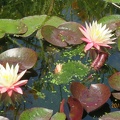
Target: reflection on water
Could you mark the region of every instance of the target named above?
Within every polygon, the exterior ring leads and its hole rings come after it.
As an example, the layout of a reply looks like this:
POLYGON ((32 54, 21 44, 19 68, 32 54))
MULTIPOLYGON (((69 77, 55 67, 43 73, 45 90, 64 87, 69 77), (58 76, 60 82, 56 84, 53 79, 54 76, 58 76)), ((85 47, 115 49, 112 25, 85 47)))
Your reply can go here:
MULTIPOLYGON (((29 79, 28 86, 24 87, 25 92, 23 97, 24 101, 19 104, 16 104, 15 107, 10 106, 6 107, 3 105, 1 105, 1 115, 8 117, 11 120, 17 120, 21 112, 26 109, 34 107, 43 107, 51 109, 53 109, 55 114, 59 109, 59 105, 62 99, 65 98, 67 99, 68 95, 70 95, 69 90, 69 85, 61 85, 57 86, 51 83, 46 79, 40 79, 45 76, 48 71, 53 71, 54 67, 55 67, 54 63, 59 59, 61 54, 59 51, 63 51, 60 49, 50 45, 46 42, 45 41, 36 39, 33 34, 33 38, 32 36, 27 38, 22 39, 22 38, 16 40, 13 36, 12 40, 8 40, 7 36, 0 40, 0 52, 4 51, 10 48, 18 47, 22 46, 31 48, 37 52, 38 54, 38 61, 32 70, 28 70, 27 74, 24 77, 29 79)), ((15 19, 22 18, 26 16, 35 15, 47 14, 48 15, 55 15, 65 19, 65 20, 70 21, 80 22, 82 23, 85 21, 92 21, 93 19, 97 19, 97 20, 106 15, 114 13, 119 13, 120 11, 120 10, 113 6, 113 5, 106 3, 102 0, 67 0, 69 1, 63 0, 17 0, 16 2, 13 0, 6 0, 8 1, 1 0, 0 3, 0 18, 8 18, 15 19)), ((89 114, 85 113, 84 112, 83 119, 84 120, 97 120, 98 118, 99 117, 108 112, 115 111, 119 110, 119 101, 117 101, 113 98, 111 97, 106 104, 105 104, 98 110, 89 114)), ((116 60, 120 57, 115 58, 119 53, 116 56, 116 53, 110 57, 108 63, 110 65, 118 70, 119 70, 118 65, 119 67, 119 60, 116 60)), ((97 78, 100 77, 104 80, 106 84, 108 84, 106 78, 110 74, 106 72, 106 67, 105 69, 102 73, 98 74, 97 78)), ((79 57, 77 56, 72 59, 78 59, 79 57)), ((85 61, 86 57, 82 60, 85 61)))

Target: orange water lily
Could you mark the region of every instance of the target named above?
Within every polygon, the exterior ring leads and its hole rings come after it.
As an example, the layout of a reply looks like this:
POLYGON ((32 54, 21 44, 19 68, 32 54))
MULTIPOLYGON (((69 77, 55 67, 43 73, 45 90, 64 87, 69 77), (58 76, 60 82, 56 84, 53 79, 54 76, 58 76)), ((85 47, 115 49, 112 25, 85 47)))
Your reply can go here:
POLYGON ((2 65, 0 63, 0 92, 1 94, 7 92, 10 97, 11 97, 11 96, 13 92, 14 91, 18 93, 23 94, 23 92, 21 88, 20 87, 20 86, 24 85, 29 81, 27 80, 20 80, 25 73, 27 71, 25 70, 18 74, 19 69, 19 65, 17 63, 16 66, 13 66, 13 64, 10 68, 10 66, 7 62, 6 64, 6 68, 2 65))
POLYGON ((82 27, 79 28, 82 33, 84 36, 83 38, 80 38, 88 44, 86 45, 84 50, 85 52, 93 47, 97 49, 98 50, 100 50, 100 46, 109 47, 111 48, 112 47, 107 44, 112 44, 116 43, 112 41, 116 39, 114 38, 113 37, 112 30, 109 30, 109 28, 106 28, 106 25, 102 26, 102 23, 98 24, 97 21, 93 21, 92 24, 90 22, 89 26, 86 22, 85 25, 86 23, 86 28, 82 26, 82 27))

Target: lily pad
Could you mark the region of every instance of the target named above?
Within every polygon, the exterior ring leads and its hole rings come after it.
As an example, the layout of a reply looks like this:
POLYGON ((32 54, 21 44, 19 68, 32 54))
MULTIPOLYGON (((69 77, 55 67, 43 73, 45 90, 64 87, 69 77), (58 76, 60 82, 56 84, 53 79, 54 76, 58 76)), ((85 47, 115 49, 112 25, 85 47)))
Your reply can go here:
POLYGON ((0 38, 4 37, 5 33, 12 34, 22 34, 26 32, 27 30, 27 28, 25 24, 19 20, 5 19, 0 19, 0 38))
POLYGON ((97 109, 103 105, 109 98, 111 93, 110 92, 109 88, 106 85, 102 84, 91 84, 90 88, 89 89, 85 86, 82 84, 78 82, 74 82, 71 84, 71 88, 70 89, 73 96, 80 101, 83 107, 88 113, 93 111, 97 109))
MULTIPOLYGON (((48 17, 50 18, 46 20, 44 26, 46 25, 50 25, 56 27, 57 27, 61 24, 67 21, 65 21, 65 20, 59 17, 55 16, 50 16, 52 17, 48 17)), ((40 28, 37 32, 36 36, 39 40, 40 39, 44 37, 41 35, 41 30, 40 28)))
POLYGON ((79 29, 82 25, 76 22, 66 22, 64 23, 59 26, 58 25, 58 29, 61 29, 71 31, 73 32, 73 36, 75 36, 74 40, 71 39, 71 42, 69 39, 68 43, 71 44, 81 44, 83 41, 80 39, 84 36, 83 35, 79 29))
POLYGON ((108 80, 110 87, 116 90, 120 91, 120 72, 117 72, 111 76, 108 80))
POLYGON ((120 111, 114 111, 116 112, 112 112, 105 115, 98 119, 101 120, 119 120, 120 118, 120 111))
POLYGON ((50 120, 66 120, 66 117, 64 113, 56 113, 55 116, 54 114, 50 120))
POLYGON ((110 16, 106 16, 102 18, 98 21, 100 23, 108 25, 106 26, 108 27, 112 30, 114 31, 115 30, 119 27, 118 26, 117 24, 120 22, 120 15, 108 15, 110 16))
POLYGON ((79 61, 71 61, 66 63, 65 62, 62 66, 62 68, 61 72, 57 74, 53 74, 51 82, 58 85, 62 84, 66 84, 73 80, 73 77, 76 77, 80 79, 81 81, 82 79, 82 78, 86 76, 88 74, 89 70, 89 68, 85 65, 83 64, 79 61))
POLYGON ((22 18, 20 21, 26 24, 26 25, 28 29, 26 33, 20 36, 24 37, 28 37, 29 36, 37 30, 41 28, 44 24, 47 19, 47 15, 33 15, 35 16, 30 16, 22 18))
POLYGON ((48 109, 44 108, 33 108, 26 110, 23 112, 22 113, 19 118, 19 120, 50 120, 51 116, 52 116, 53 110, 48 109))
POLYGON ((115 98, 120 100, 120 92, 116 93, 112 93, 113 97, 115 97, 115 98))
POLYGON ((33 67, 37 60, 37 56, 36 52, 29 48, 21 47, 23 48, 16 48, 10 49, 0 54, 0 64, 1 64, 5 65, 6 63, 7 62, 13 64, 19 63, 20 67, 20 69, 29 69, 33 67))
POLYGON ((42 35, 46 41, 47 41, 52 44, 56 46, 62 47, 66 47, 67 45, 67 43, 65 42, 63 37, 61 33, 60 34, 61 31, 55 27, 53 26, 47 25, 43 27, 42 27, 41 31, 42 35))
POLYGON ((83 112, 83 108, 79 100, 75 98, 71 97, 69 97, 68 100, 68 102, 70 110, 70 114, 69 115, 71 120, 81 120, 82 118, 83 112))
POLYGON ((66 23, 65 23, 61 25, 57 28, 53 26, 47 25, 43 27, 42 27, 41 31, 42 35, 45 39, 47 41, 52 44, 56 46, 62 47, 66 47, 68 43, 68 45, 75 45, 80 44, 84 41, 81 40, 82 35, 83 36, 79 29, 80 26, 81 28, 81 25, 77 23, 73 22, 68 22, 66 23))

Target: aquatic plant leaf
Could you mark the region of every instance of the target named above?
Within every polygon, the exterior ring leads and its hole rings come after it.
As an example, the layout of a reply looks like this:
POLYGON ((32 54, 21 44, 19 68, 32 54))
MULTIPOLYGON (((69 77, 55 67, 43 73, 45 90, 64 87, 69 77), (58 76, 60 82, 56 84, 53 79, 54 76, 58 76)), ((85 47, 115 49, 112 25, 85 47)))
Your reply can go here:
POLYGON ((4 51, 4 52, 0 54, 0 64, 1 64, 5 65, 6 63, 7 62, 11 64, 15 64, 19 63, 20 67, 20 69, 28 69, 32 68, 35 64, 37 60, 37 55, 35 51, 29 48, 21 47, 23 48, 16 48, 10 49, 6 51, 4 51))
POLYGON ((20 21, 26 24, 26 25, 28 29, 26 33, 20 36, 24 37, 28 37, 29 36, 37 30, 41 28, 44 24, 47 19, 47 15, 33 15, 35 16, 30 16, 22 18, 20 21))
POLYGON ((118 24, 120 21, 120 15, 108 15, 110 16, 106 16, 100 19, 98 22, 104 24, 102 25, 106 24, 107 26, 108 27, 112 30, 114 31, 115 30, 119 27, 118 24))
MULTIPOLYGON (((46 25, 50 25, 56 27, 57 27, 61 24, 67 21, 65 21, 65 20, 61 18, 56 16, 51 16, 53 17, 49 17, 49 20, 48 18, 44 25, 45 26, 46 25)), ((39 40, 40 39, 44 37, 41 35, 41 30, 40 28, 37 32, 36 36, 39 40)))
POLYGON ((27 28, 25 24, 19 20, 7 19, 0 19, 0 38, 4 37, 5 33, 12 34, 22 34, 26 32, 27 30, 27 28))
POLYGON ((54 114, 50 120, 66 120, 66 117, 64 113, 58 113, 54 114))
POLYGON ((120 92, 116 92, 118 93, 112 93, 113 97, 115 97, 115 98, 120 100, 120 92))
POLYGON ((89 68, 85 65, 83 64, 79 61, 70 61, 68 62, 63 64, 62 67, 62 71, 61 72, 57 74, 53 74, 53 78, 52 78, 51 82, 58 85, 63 84, 69 83, 69 82, 73 80, 73 77, 76 77, 80 79, 81 81, 83 78, 84 77, 88 74, 89 70, 89 68))
POLYGON ((104 0, 104 1, 112 3, 120 3, 120 0, 104 0))
POLYGON ((81 28, 81 24, 80 24, 76 22, 65 22, 59 26, 58 25, 58 29, 60 29, 72 31, 71 33, 71 35, 73 31, 73 37, 74 35, 73 39, 66 41, 67 42, 70 44, 80 44, 84 41, 80 39, 84 36, 83 35, 79 29, 80 26, 81 28))
POLYGON ((106 85, 102 84, 91 84, 91 85, 89 89, 85 86, 82 84, 78 82, 72 82, 70 89, 73 96, 80 101, 83 107, 88 113, 97 109, 103 105, 109 98, 111 93, 110 92, 109 88, 106 85))
POLYGON ((108 80, 110 87, 116 90, 120 91, 120 72, 118 72, 114 73, 111 77, 110 76, 108 80))
POLYGON ((70 110, 70 114, 69 115, 71 120, 81 120, 82 118, 83 112, 83 108, 79 100, 75 98, 71 97, 69 97, 67 102, 68 102, 70 110))
POLYGON ((114 112, 108 113, 104 115, 100 118, 98 119, 101 120, 119 120, 120 118, 120 111, 116 111, 114 112))
POLYGON ((68 44, 64 41, 64 37, 63 39, 60 33, 60 30, 53 26, 47 25, 43 27, 42 27, 41 31, 42 35, 46 41, 56 46, 62 47, 66 47, 67 45, 68 44))
POLYGON ((0 31, 0 38, 3 38, 5 35, 5 31, 1 30, 0 31))
POLYGON ((39 108, 35 107, 37 108, 32 108, 24 111, 22 112, 19 118, 19 120, 42 120, 40 119, 45 120, 50 120, 51 116, 52 116, 53 110, 48 109, 44 108, 39 108))

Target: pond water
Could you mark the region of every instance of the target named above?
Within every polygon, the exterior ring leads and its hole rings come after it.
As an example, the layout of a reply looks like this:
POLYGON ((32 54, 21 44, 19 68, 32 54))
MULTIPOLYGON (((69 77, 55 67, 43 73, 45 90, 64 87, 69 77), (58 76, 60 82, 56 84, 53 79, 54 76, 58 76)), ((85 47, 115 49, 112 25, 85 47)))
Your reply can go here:
MULTIPOLYGON (((26 75, 23 77, 29 79, 27 85, 23 89, 25 92, 23 96, 24 99, 19 103, 15 103, 15 106, 10 105, 6 106, 7 105, 1 105, 0 110, 1 108, 1 115, 6 117, 12 120, 18 120, 20 115, 24 110, 35 107, 42 107, 52 109, 54 113, 58 112, 60 107, 60 103, 62 99, 66 99, 71 95, 70 90, 70 83, 65 84, 61 85, 56 85, 48 81, 50 80, 43 78, 49 71, 53 71, 55 67, 54 63, 64 61, 68 61, 69 58, 61 57, 65 49, 59 48, 53 46, 49 43, 44 40, 38 40, 34 34, 28 37, 21 38, 16 38, 13 36, 6 36, 0 40, 0 53, 11 48, 26 47, 30 48, 37 52, 38 56, 37 62, 33 68, 27 71, 26 75)), ((2 0, 0 2, 0 18, 13 19, 20 19, 24 17, 38 15, 42 15, 46 14, 52 16, 57 16, 68 21, 72 21, 84 24, 85 21, 90 22, 94 20, 98 20, 103 17, 107 15, 116 14, 120 14, 120 9, 116 7, 112 4, 106 2, 102 0, 67 0, 69 1, 63 0, 15 0, 17 1, 11 0, 6 1, 2 0)), ((109 51, 111 52, 111 56, 109 57, 107 62, 108 68, 104 68, 103 71, 94 71, 96 75, 96 79, 101 78, 100 82, 108 85, 108 78, 110 74, 110 69, 120 71, 120 65, 119 61, 120 57, 120 53, 117 49, 109 51)), ((111 96, 109 100, 102 107, 95 111, 88 114, 84 111, 84 114, 82 120, 98 120, 99 117, 107 113, 114 111, 119 111, 120 105, 119 100, 117 100, 111 96)), ((77 55, 71 59, 76 60, 80 59, 80 55, 77 55)), ((80 60, 85 63, 87 58, 87 55, 80 60)), ((97 79, 91 82, 93 83, 97 83, 97 79)), ((73 81, 79 81, 76 77, 73 81)), ((85 85, 90 85, 89 81, 87 84, 85 85)))

